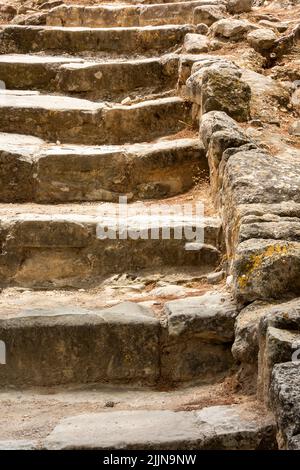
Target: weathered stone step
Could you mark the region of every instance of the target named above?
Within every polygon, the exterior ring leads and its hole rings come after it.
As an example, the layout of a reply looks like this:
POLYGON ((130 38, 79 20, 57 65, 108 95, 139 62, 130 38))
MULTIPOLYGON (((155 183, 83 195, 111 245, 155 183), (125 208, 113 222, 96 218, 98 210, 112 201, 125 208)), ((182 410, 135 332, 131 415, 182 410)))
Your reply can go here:
POLYGON ((109 273, 116 273, 161 268, 165 266, 199 266, 199 272, 209 272, 218 265, 220 253, 218 249, 221 235, 221 224, 219 218, 203 217, 184 213, 181 205, 171 201, 169 204, 135 203, 129 205, 108 203, 52 206, 27 204, 19 205, 0 205, 0 216, 2 253, 0 257, 1 269, 1 284, 27 286, 33 285, 46 287, 57 286, 78 286, 96 284, 100 277, 109 273), (200 243, 192 243, 197 234, 197 241, 204 235, 204 246, 200 243), (166 215, 168 209, 172 213, 166 215))
POLYGON ((59 6, 49 11, 46 22, 50 26, 63 26, 68 27, 73 26, 96 27, 128 27, 153 25, 176 24, 185 24, 194 22, 194 9, 198 6, 210 4, 209 0, 205 3, 202 0, 196 1, 173 3, 161 3, 150 5, 99 5, 95 6, 75 5, 65 5, 59 6))
POLYGON ((74 94, 81 97, 94 100, 105 99, 121 101, 125 98, 142 94, 153 94, 175 89, 178 77, 179 57, 174 54, 164 56, 160 58, 142 58, 130 60, 121 60, 89 61, 79 58, 75 58, 33 55, 24 54, 0 55, 0 78, 5 84, 7 89, 17 90, 22 89, 28 89, 67 94, 74 94))
POLYGON ((45 440, 45 447, 52 450, 75 449, 134 449, 193 450, 197 449, 208 450, 247 450, 272 449, 276 448, 275 427, 271 414, 259 410, 257 404, 251 403, 247 405, 229 405, 206 407, 200 410, 190 411, 148 410, 126 411, 117 411, 97 413, 89 413, 65 418, 59 423, 45 440))
POLYGON ((0 134, 0 173, 1 177, 0 202, 30 202, 53 203, 79 201, 109 201, 118 202, 120 194, 126 195, 129 200, 157 198, 171 196, 182 193, 194 186, 196 182, 207 177, 208 169, 205 151, 198 139, 179 139, 162 141, 146 144, 138 144, 119 146, 98 146, 62 145, 48 144, 37 138, 15 134, 0 134))
MULTIPOLYGON (((92 408, 97 403, 86 403, 87 408, 92 411, 84 413, 72 403, 76 413, 72 415, 66 413, 64 419, 57 419, 64 413, 58 408, 62 400, 58 393, 54 396, 58 401, 58 406, 50 401, 51 409, 47 411, 47 430, 44 420, 38 418, 32 419, 34 431, 38 427, 38 435, 43 434, 43 438, 36 439, 32 432, 31 439, 19 439, 20 434, 14 429, 15 438, 0 440, 0 450, 21 450, 48 449, 53 450, 74 449, 95 450, 106 449, 181 450, 272 450, 277 448, 275 433, 275 425, 270 413, 260 410, 260 405, 256 402, 251 402, 247 405, 228 405, 212 406, 190 411, 154 410, 147 409, 114 411, 95 412, 92 408), (53 412, 54 406, 58 413, 53 412)), ((109 454, 103 458, 104 464, 117 465, 122 465, 126 457, 129 466, 134 467, 135 457, 121 456, 109 454)), ((178 455, 178 462, 186 461, 187 465, 193 463, 194 455, 182 456, 178 455)), ((25 427, 20 417, 14 427, 19 430, 25 427)), ((38 404, 47 406, 47 402, 36 394, 38 404)), ((19 401, 8 401, 19 411, 19 401)), ((154 456, 152 465, 159 465, 159 456, 154 456)), ((11 422, 5 427, 10 429, 14 426, 11 422)), ((27 412, 27 408, 23 405, 23 415, 27 412)), ((26 436, 31 435, 30 431, 26 429, 26 436)), ((27 423, 31 416, 26 419, 27 423)))
MULTIPOLYGON (((170 430, 167 425, 170 416, 175 418, 180 413, 181 422, 177 427, 177 440, 183 441, 189 424, 183 417, 194 416, 204 410, 200 416, 203 424, 199 425, 198 434, 202 447, 204 443, 204 433, 206 442, 216 446, 220 441, 225 448, 237 446, 245 448, 247 444, 256 448, 265 448, 277 444, 274 438, 275 432, 272 417, 261 408, 260 404, 240 392, 237 398, 226 385, 227 381, 220 381, 213 384, 194 384, 165 389, 140 387, 120 384, 114 385, 97 384, 31 389, 20 390, 11 388, 0 390, 0 410, 2 418, 0 433, 0 450, 27 449, 44 448, 46 439, 49 446, 63 446, 75 439, 70 426, 66 431, 64 444, 58 437, 57 426, 65 425, 65 418, 76 417, 85 419, 86 414, 100 414, 100 423, 102 412, 119 423, 120 413, 126 411, 132 424, 131 431, 137 429, 138 423, 136 412, 145 414, 144 425, 139 437, 145 441, 146 434, 150 440, 149 416, 157 416, 160 411, 161 423, 166 423, 164 430, 155 436, 156 442, 163 446, 162 439, 169 444, 174 432, 175 426, 170 430), (213 430, 215 438, 213 442, 211 433, 213 430), (181 410, 190 411, 183 414, 181 410), (252 417, 252 427, 250 422, 252 417)), ((87 426, 88 434, 85 444, 98 445, 90 439, 91 427, 87 426)), ((99 440, 104 441, 105 436, 96 432, 99 440)), ((119 437, 119 429, 115 434, 116 442, 119 437)), ((87 434, 82 429, 82 438, 87 434)), ((125 429, 124 435, 129 435, 125 429)), ((156 429, 161 430, 160 424, 156 429)), ((107 428, 109 433, 110 424, 107 428)))
POLYGON ((65 143, 74 143, 90 145, 118 144, 150 141, 155 138, 172 134, 184 129, 191 121, 191 105, 180 98, 175 97, 146 101, 130 106, 122 105, 109 106, 103 103, 98 103, 86 100, 62 96, 42 95, 37 92, 0 90, 0 131, 4 132, 19 133, 36 136, 53 142, 58 141, 65 143))
POLYGON ((119 55, 131 53, 132 54, 153 54, 153 51, 162 52, 170 50, 181 45, 186 34, 195 30, 195 26, 191 25, 180 25, 144 27, 118 28, 96 28, 74 27, 70 28, 43 26, 45 27, 33 26, 8 25, 0 28, 0 42, 3 49, 12 53, 26 53, 43 51, 48 52, 80 53, 89 52, 95 55, 100 52, 119 55))
POLYGON ((51 305, 41 292, 31 296, 32 303, 25 302, 22 293, 15 292, 14 300, 1 298, 0 337, 6 348, 5 364, 0 367, 1 387, 11 386, 26 387, 109 382, 114 383, 133 383, 153 386, 162 382, 172 384, 194 380, 205 382, 216 382, 229 371, 233 363, 231 351, 235 320, 237 312, 235 303, 226 292, 209 292, 204 295, 170 302, 165 310, 158 315, 150 308, 138 303, 124 302, 109 308, 97 308, 94 303, 99 301, 99 295, 92 294, 79 302, 80 296, 73 294, 64 297, 58 292, 53 292, 51 305))

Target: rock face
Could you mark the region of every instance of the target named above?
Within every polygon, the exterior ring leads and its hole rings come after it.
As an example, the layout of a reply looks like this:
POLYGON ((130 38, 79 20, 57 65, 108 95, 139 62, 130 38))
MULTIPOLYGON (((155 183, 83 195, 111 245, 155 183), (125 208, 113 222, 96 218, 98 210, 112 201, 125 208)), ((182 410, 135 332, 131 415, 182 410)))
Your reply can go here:
POLYGON ((300 347, 300 315, 299 298, 289 302, 279 304, 269 308, 264 316, 260 319, 258 340, 259 342, 259 373, 258 390, 261 398, 270 404, 272 400, 270 397, 270 386, 273 367, 277 364, 292 361, 297 361, 299 356, 298 351, 300 347))
POLYGON ((247 33, 256 28, 256 26, 248 21, 244 20, 233 19, 222 19, 214 23, 211 27, 211 32, 213 36, 219 37, 233 41, 238 41, 246 37, 247 33))
POLYGON ((284 364, 279 364, 274 367, 272 378, 271 389, 272 405, 277 421, 279 434, 278 437, 278 441, 282 448, 290 450, 300 450, 300 408, 299 404, 300 388, 299 373, 300 375, 300 362, 288 362, 284 364))
POLYGON ((183 139, 161 142, 154 144, 140 144, 121 146, 111 146, 104 149, 100 146, 89 146, 84 148, 79 145, 48 145, 41 139, 15 134, 0 134, 0 172, 3 183, 0 190, 0 202, 29 202, 33 201, 41 203, 83 201, 96 201, 100 199, 113 202, 118 202, 120 194, 127 194, 127 200, 157 198, 179 193, 194 186, 194 178, 203 177, 209 172, 203 147, 197 139, 183 139), (189 171, 192 161, 194 172, 189 171))
POLYGON ((211 26, 213 23, 222 19, 226 16, 226 10, 225 6, 204 5, 196 8, 195 7, 194 14, 194 20, 195 24, 202 23, 206 24, 207 26, 211 26))
POLYGON ((250 116, 250 108, 251 92, 250 88, 245 82, 240 79, 242 73, 237 66, 230 61, 219 57, 209 56, 196 62, 191 69, 192 73, 186 83, 185 92, 190 100, 200 106, 202 114, 212 111, 222 111, 240 121, 248 120, 250 116))
POLYGON ((233 14, 237 14, 251 11, 253 2, 253 0, 228 0, 227 6, 227 10, 231 13, 233 14))
POLYGON ((277 38, 276 34, 270 29, 265 28, 263 29, 257 29, 248 33, 247 38, 247 39, 249 43, 253 48, 259 52, 264 52, 272 48, 277 38))
POLYGON ((168 338, 164 346, 164 351, 162 363, 162 369, 165 375, 169 376, 171 380, 179 381, 184 376, 187 380, 200 374, 204 377, 212 377, 212 373, 224 373, 232 364, 232 357, 230 351, 233 338, 234 322, 237 313, 235 304, 232 298, 226 293, 209 293, 199 297, 194 297, 189 299, 175 300, 166 304, 165 309, 167 317, 168 338), (176 371, 173 367, 175 357, 177 365, 176 371))
POLYGON ((209 293, 199 297, 195 297, 188 299, 177 300, 167 303, 165 307, 168 315, 168 331, 171 336, 179 336, 185 334, 195 334, 196 336, 205 340, 212 340, 216 342, 224 343, 232 341, 233 337, 233 331, 234 321, 237 314, 236 305, 228 293, 222 294, 218 292, 216 293, 209 293))
POLYGON ((299 357, 300 339, 300 315, 299 298, 285 302, 254 302, 242 310, 237 317, 235 325, 235 340, 232 349, 233 356, 238 363, 240 368, 240 374, 243 375, 243 380, 252 380, 258 373, 258 389, 261 399, 272 406, 272 395, 270 387, 272 370, 276 364, 293 360, 297 361, 299 357))
POLYGON ((190 33, 186 35, 184 42, 184 48, 185 52, 192 54, 195 54, 204 52, 208 52, 209 48, 209 40, 206 36, 201 34, 190 33))
POLYGON ((275 158, 260 148, 230 121, 223 126, 227 119, 222 116, 222 132, 219 131, 219 127, 213 124, 220 121, 220 114, 209 113, 201 119, 200 134, 210 133, 204 139, 204 144, 208 150, 209 163, 213 189, 218 203, 222 209, 226 225, 226 239, 229 252, 235 252, 232 264, 234 280, 234 287, 237 298, 243 303, 273 297, 279 298, 283 293, 290 292, 296 295, 299 293, 299 256, 298 219, 290 219, 292 213, 287 210, 292 201, 297 215, 298 193, 298 172, 299 158, 283 153, 275 158))
POLYGON ((159 363, 159 350, 158 346, 160 326, 150 310, 129 302, 108 309, 91 311, 74 307, 69 311, 65 308, 59 308, 55 311, 32 310, 17 318, 0 320, 0 334, 7 347, 7 366, 0 368, 1 384, 6 385, 13 384, 18 387, 45 386, 60 384, 114 381, 133 381, 152 384, 157 380, 159 363), (38 349, 40 355, 35 355, 38 349))
POLYGON ((228 71, 219 72, 215 70, 208 70, 203 73, 202 84, 202 112, 207 112, 215 110, 224 111, 234 118, 239 121, 245 121, 249 119, 250 115, 250 107, 251 91, 249 86, 238 78, 235 75, 228 71))

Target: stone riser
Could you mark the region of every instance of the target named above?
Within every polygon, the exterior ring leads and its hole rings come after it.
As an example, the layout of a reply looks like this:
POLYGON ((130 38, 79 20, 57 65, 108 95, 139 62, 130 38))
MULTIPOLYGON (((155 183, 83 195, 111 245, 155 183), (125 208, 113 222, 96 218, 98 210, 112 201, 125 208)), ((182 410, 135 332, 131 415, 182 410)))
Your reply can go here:
MULTIPOLYGON (((61 26, 70 27, 74 26, 93 27, 126 27, 173 24, 189 24, 194 22, 194 10, 197 6, 204 5, 203 1, 198 1, 177 3, 139 6, 132 5, 124 6, 97 6, 93 7, 77 6, 60 6, 50 11, 47 16, 47 26, 61 26)), ((209 0, 205 4, 210 4, 209 0)))
POLYGON ((95 55, 98 53, 106 53, 118 55, 127 54, 146 54, 153 55, 153 52, 165 52, 181 45, 186 34, 195 30, 193 25, 174 26, 162 26, 142 28, 114 28, 109 29, 101 28, 94 29, 84 28, 45 27, 31 26, 5 26, 0 33, 1 48, 12 53, 26 53, 44 51, 71 53, 80 54, 80 53, 91 52, 95 55))
POLYGON ((0 202, 26 202, 57 203, 77 201, 105 201, 118 202, 120 195, 125 194, 129 201, 140 199, 158 198, 172 196, 186 191, 195 185, 195 181, 207 177, 208 172, 207 161, 204 150, 197 140, 188 139, 144 145, 100 147, 61 147, 53 145, 43 150, 44 141, 38 142, 34 138, 30 139, 26 136, 5 134, 0 137, 0 173, 3 183, 0 189, 0 202), (15 144, 19 139, 24 147, 30 144, 34 146, 31 152, 15 144))
POLYGON ((68 313, 66 307, 49 310, 38 309, 24 312, 20 308, 20 317, 0 319, 0 338, 6 345, 6 365, 0 367, 0 379, 1 387, 12 386, 23 387, 94 383, 130 383, 155 386, 162 382, 172 384, 192 380, 213 381, 226 373, 232 365, 231 343, 206 342, 196 337, 183 336, 173 339, 168 334, 167 329, 163 328, 150 310, 144 309, 138 305, 126 303, 107 310, 89 311, 73 306, 68 313))
MULTIPOLYGON (((178 239, 174 239, 174 229, 167 233, 167 239, 162 239, 162 227, 167 231, 171 222, 161 222, 158 239, 150 238, 149 223, 153 220, 141 216, 136 219, 129 219, 128 236, 123 235, 124 239, 119 239, 119 234, 124 232, 124 222, 111 214, 119 208, 108 204, 94 207, 94 215, 85 215, 73 206, 64 206, 64 212, 48 214, 50 206, 38 206, 40 213, 31 207, 19 206, 15 208, 15 215, 6 216, 7 206, 2 206, 0 241, 2 246, 2 253, 0 257, 1 269, 0 281, 2 285, 35 286, 50 288, 54 286, 70 286, 95 285, 101 277, 109 274, 132 271, 136 272, 146 269, 154 269, 173 266, 199 266, 199 272, 209 272, 218 266, 220 253, 216 247, 220 244, 221 231, 219 219, 210 218, 199 221, 199 227, 204 227, 205 245, 194 250, 187 250, 185 245, 189 240, 185 230, 194 226, 192 222, 175 221, 175 227, 180 227, 183 235, 178 239), (106 233, 107 227, 113 229, 117 239, 99 239, 99 227, 106 233), (148 234, 148 239, 133 239, 139 236, 141 230, 148 234), (18 208, 23 212, 23 216, 18 212, 18 208)), ((158 205, 156 211, 160 210, 158 205)))
POLYGON ((190 104, 178 98, 170 98, 148 101, 130 106, 122 106, 108 107, 102 104, 94 103, 89 101, 56 96, 54 101, 52 95, 24 94, 13 94, 7 93, 0 95, 0 128, 1 132, 17 133, 39 137, 54 142, 82 144, 88 145, 119 144, 150 141, 156 138, 172 134, 184 129, 191 121, 190 104))
POLYGON ((121 101, 129 95, 134 97, 141 94, 155 94, 175 89, 178 77, 178 67, 179 57, 171 56, 161 59, 143 59, 131 61, 86 62, 81 59, 70 59, 62 57, 58 57, 56 62, 54 57, 32 56, 25 55, 21 56, 15 55, 7 56, 0 56, 0 78, 5 84, 7 89, 15 90, 20 89, 30 89, 79 96, 83 98, 95 100, 110 100, 121 101))

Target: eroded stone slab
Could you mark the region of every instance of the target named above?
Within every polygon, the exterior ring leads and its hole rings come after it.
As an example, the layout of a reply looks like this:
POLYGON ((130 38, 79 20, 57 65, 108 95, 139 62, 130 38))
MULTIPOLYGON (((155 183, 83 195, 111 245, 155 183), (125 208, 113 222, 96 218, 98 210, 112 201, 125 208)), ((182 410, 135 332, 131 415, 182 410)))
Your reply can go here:
POLYGON ((195 27, 191 25, 174 26, 151 26, 143 28, 136 27, 124 28, 115 28, 55 27, 47 26, 43 27, 37 26, 22 26, 13 25, 3 27, 0 32, 1 46, 7 51, 15 53, 28 53, 42 51, 63 51, 67 53, 75 53, 79 54, 88 51, 114 53, 119 55, 130 53, 149 53, 151 51, 165 51, 181 43, 186 33, 194 31, 195 27))
POLYGON ((300 362, 287 362, 287 363, 275 365, 272 376, 271 389, 271 406, 275 413, 279 432, 278 439, 281 448, 292 450, 300 450, 300 395, 300 362))
POLYGON ((175 133, 184 128, 187 122, 191 121, 190 110, 191 106, 179 98, 164 98, 146 101, 132 105, 119 105, 110 107, 102 103, 98 103, 82 99, 61 96, 43 95, 33 92, 3 90, 0 94, 0 130, 4 132, 11 132, 29 134, 55 142, 56 141, 91 145, 116 144, 142 142, 171 133, 175 133))
POLYGON ((126 302, 105 310, 93 310, 83 313, 65 315, 63 306, 59 315, 57 311, 53 314, 42 309, 38 312, 33 311, 32 315, 27 310, 26 315, 14 318, 0 320, 0 338, 6 345, 6 364, 0 368, 1 385, 26 387, 31 386, 46 386, 58 384, 98 382, 120 382, 155 383, 159 375, 159 341, 160 329, 159 322, 149 309, 130 302, 126 302))
POLYGON ((180 139, 143 144, 104 146, 54 145, 33 137, 15 134, 0 134, 0 153, 2 185, 0 191, 0 201, 5 202, 13 202, 34 201, 43 203, 102 200, 118 202, 120 195, 126 195, 128 200, 158 198, 169 196, 184 192, 194 186, 196 178, 204 179, 208 172, 204 149, 198 139, 180 139))
POLYGON ((230 294, 219 292, 210 292, 200 297, 194 297, 168 302, 165 307, 168 315, 168 328, 170 336, 178 336, 186 334, 194 335, 205 340, 220 342, 231 342, 233 338, 233 330, 235 318, 237 314, 236 305, 230 294))
POLYGON ((198 412, 140 411, 127 411, 93 414, 77 416, 65 419, 58 425, 45 441, 46 448, 51 449, 180 449, 243 449, 268 448, 273 439, 274 433, 273 423, 269 416, 259 418, 255 413, 247 412, 243 406, 221 406, 217 407, 206 408, 198 412))

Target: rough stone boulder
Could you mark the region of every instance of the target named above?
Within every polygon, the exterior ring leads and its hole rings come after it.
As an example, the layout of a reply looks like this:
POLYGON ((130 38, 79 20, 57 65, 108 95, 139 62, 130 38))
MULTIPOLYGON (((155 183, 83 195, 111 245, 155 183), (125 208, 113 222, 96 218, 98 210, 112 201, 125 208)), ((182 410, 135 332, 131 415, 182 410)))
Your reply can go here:
POLYGON ((237 14, 245 12, 250 12, 252 8, 253 0, 228 0, 227 5, 227 10, 232 14, 237 14))
POLYGON ((226 10, 225 6, 221 5, 204 5, 202 6, 196 7, 194 10, 194 23, 196 24, 203 23, 207 25, 207 26, 211 26, 214 22, 218 21, 226 17, 226 10))
POLYGON ((278 298, 286 293, 299 294, 300 290, 300 243, 281 240, 252 238, 241 243, 237 247, 233 265, 234 287, 237 298, 240 302, 244 303, 260 299, 274 298, 278 298))
POLYGON ((275 42, 277 38, 276 34, 271 29, 267 28, 260 28, 262 29, 257 29, 252 31, 248 33, 247 38, 247 40, 252 47, 257 51, 263 53, 267 51, 273 47, 275 42))
POLYGON ((249 119, 250 115, 250 109, 251 91, 249 86, 240 79, 241 73, 240 69, 230 61, 217 57, 212 56, 195 63, 192 69, 192 74, 186 82, 186 93, 189 99, 200 106, 202 114, 212 111, 223 111, 234 118, 239 121, 245 121, 249 119))
POLYGON ((210 31, 213 36, 231 40, 234 41, 239 41, 245 38, 248 33, 253 30, 257 28, 257 26, 247 20, 243 20, 235 19, 229 18, 231 19, 223 19, 216 22, 211 26, 210 31))
POLYGON ((174 336, 178 336, 184 334, 191 334, 208 341, 211 340, 218 342, 229 342, 233 340, 234 322, 237 315, 237 310, 236 305, 231 295, 225 292, 209 292, 200 297, 194 297, 172 301, 167 303, 165 307, 168 315, 168 327, 169 335, 174 336))
POLYGON ((270 305, 263 302, 255 302, 241 310, 241 311, 237 317, 235 324, 235 340, 232 349, 233 356, 240 364, 254 364, 257 368, 258 354, 259 350, 258 341, 258 328, 260 320, 267 313, 270 308, 270 305))
POLYGON ((268 308, 260 320, 258 328, 259 359, 258 382, 258 394, 260 398, 270 405, 271 402, 270 387, 273 368, 277 364, 292 361, 299 361, 300 355, 300 305, 299 298, 290 301, 279 303, 268 308))
POLYGON ((290 95, 286 88, 284 88, 280 82, 269 77, 246 68, 242 68, 242 80, 246 82, 251 88, 251 115, 253 119, 258 119, 265 123, 274 122, 274 106, 287 106, 290 100, 290 95))
POLYGON ((200 127, 199 129, 201 140, 207 151, 211 138, 216 132, 223 131, 229 131, 236 132, 241 130, 235 120, 228 116, 225 112, 217 111, 212 111, 203 115, 200 122, 200 127))
POLYGON ((276 417, 278 432, 277 440, 278 440, 280 448, 291 450, 300 450, 300 370, 300 362, 288 362, 286 363, 275 365, 272 375, 271 390, 271 405, 276 417))
POLYGON ((284 22, 265 20, 261 20, 257 23, 261 26, 265 28, 269 28, 277 32, 283 33, 284 32, 289 28, 289 24, 288 22, 284 22))
POLYGON ((201 297, 194 297, 171 301, 165 305, 168 337, 163 347, 162 365, 163 375, 175 381, 196 377, 200 374, 207 379, 211 378, 213 373, 221 374, 232 366, 231 344, 233 340, 234 324, 237 313, 236 305, 231 295, 226 292, 209 292, 201 297), (175 370, 173 366, 175 359, 177 365, 175 370))
POLYGON ((209 48, 210 41, 209 40, 205 35, 193 33, 188 33, 185 37, 183 48, 186 53, 193 54, 208 52, 209 48))
POLYGON ((203 73, 202 96, 202 111, 203 113, 215 110, 223 111, 227 113, 232 117, 238 121, 247 121, 250 117, 250 109, 251 91, 250 87, 229 70, 225 71, 208 70, 203 73))
POLYGON ((258 360, 260 351, 260 369, 261 375, 260 382, 261 394, 268 393, 267 388, 274 363, 280 361, 289 361, 296 350, 299 338, 298 332, 300 332, 300 305, 299 298, 285 302, 276 302, 256 301, 244 308, 237 317, 235 324, 235 340, 232 348, 232 352, 235 359, 245 371, 248 367, 248 372, 253 375, 257 373, 258 360), (285 337, 285 346, 281 349, 282 341, 285 337), (266 337, 268 337, 268 346, 266 347, 266 337), (276 347, 280 344, 280 350, 276 347), (278 360, 278 352, 281 356, 278 360), (267 329, 271 326, 271 330, 267 329))

